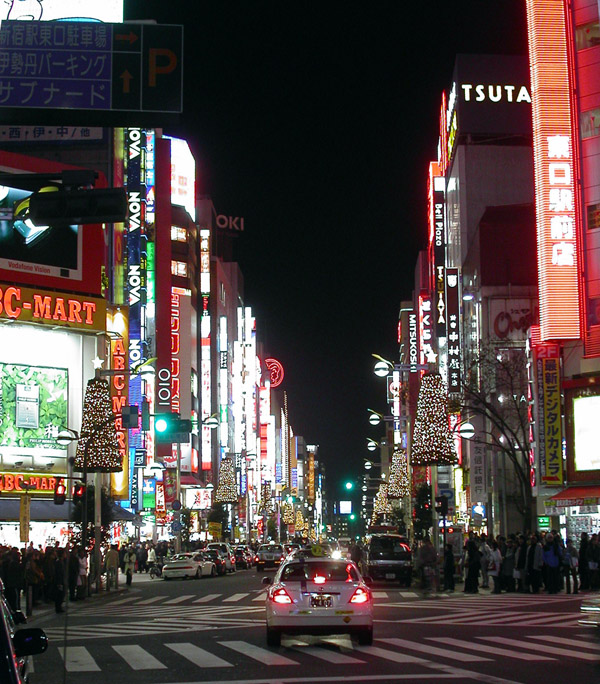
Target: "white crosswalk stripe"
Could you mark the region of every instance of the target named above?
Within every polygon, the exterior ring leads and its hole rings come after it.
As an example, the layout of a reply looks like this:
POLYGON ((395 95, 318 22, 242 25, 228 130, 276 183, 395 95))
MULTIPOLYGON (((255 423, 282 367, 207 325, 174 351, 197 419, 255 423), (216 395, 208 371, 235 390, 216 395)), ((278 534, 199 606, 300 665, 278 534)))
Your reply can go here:
POLYGON ((233 667, 233 664, 191 643, 173 643, 171 644, 164 644, 169 648, 199 667, 204 668, 233 667))
POLYGON ((193 603, 206 603, 222 596, 222 594, 208 594, 206 595, 201 597, 193 601, 193 603))
POLYGON ((137 605, 147 605, 161 601, 165 598, 167 597, 163 596, 155 596, 148 599, 145 599, 138 602, 137 605))
POLYGON ((387 599, 388 597, 388 593, 384 591, 374 591, 373 590, 372 595, 374 599, 387 599))
MULTIPOLYGON (((486 645, 485 647, 475 643, 449 637, 429 637, 428 640, 442 643, 469 651, 477 651, 478 653, 483 651, 487 654, 493 654, 509 658, 527 661, 540 660, 550 661, 555 659, 550 657, 544 656, 537 653, 522 653, 511 650, 486 645)), ((469 654, 468 659, 472 660, 473 656, 469 654)), ((464 661, 465 657, 463 653, 462 657, 464 661)))
POLYGON ((182 603, 194 598, 197 595, 183 595, 166 601, 165 600, 164 605, 175 604, 182 603))
POLYGON ((224 599, 223 600, 224 604, 226 602, 236 602, 250 595, 247 591, 246 593, 237 593, 230 596, 224 599))
MULTIPOLYGON (((537 652, 543 647, 539 644, 533 643, 528 643, 524 641, 503 637, 493 636, 495 637, 476 637, 481 640, 507 645, 513 647, 518 647, 533 650, 537 652)), ((552 655, 570 657, 581 660, 596 661, 599 657, 595 654, 582 652, 578 652, 556 647, 553 643, 551 650, 552 655)))
POLYGON ((60 651, 65 663, 65 668, 67 672, 89 672, 100 671, 100 668, 85 647, 69 647, 66 651, 66 656, 64 650, 60 651))
MULTIPOLYGON (((386 638, 379 641, 410 650, 432 655, 436 655, 445 658, 462 662, 465 660, 466 655, 422 643, 414 642, 405 639, 397 638, 386 638)), ((489 658, 478 656, 469 656, 470 662, 490 662, 489 658)))
MULTIPOLYGON (((556 644, 568 646, 578 649, 580 648, 591 649, 597 653, 600 652, 600 646, 595 642, 591 641, 570 639, 568 638, 556 637, 549 635, 538 635, 529 636, 528 638, 552 643, 553 645, 556 644)), ((586 634, 585 637, 589 639, 590 634, 586 634)))
POLYGON ((145 670, 166 669, 166 666, 163 664, 147 651, 138 645, 113 645, 112 647, 130 666, 134 670, 145 670))
POLYGON ((299 665, 299 663, 284 656, 243 641, 220 641, 219 643, 224 646, 244 655, 263 664, 268 665, 282 666, 287 665, 299 665))
POLYGON ((255 602, 262 601, 264 602, 266 593, 267 592, 261 591, 261 593, 252 599, 254 603, 255 602))
POLYGON ((332 664, 365 664, 366 661, 358 659, 335 650, 325 649, 314 646, 296 646, 292 648, 296 651, 310 655, 316 658, 332 664))

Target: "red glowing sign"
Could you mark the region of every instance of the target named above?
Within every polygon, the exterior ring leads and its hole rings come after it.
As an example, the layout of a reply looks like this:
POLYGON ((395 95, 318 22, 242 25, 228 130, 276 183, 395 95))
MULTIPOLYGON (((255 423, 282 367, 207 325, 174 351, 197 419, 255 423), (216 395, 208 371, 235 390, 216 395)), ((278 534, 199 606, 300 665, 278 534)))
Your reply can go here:
POLYGON ((282 364, 274 358, 269 358, 265 360, 265 364, 270 374, 271 389, 277 387, 282 383, 284 376, 284 370, 282 364))
POLYGON ((579 279, 576 214, 575 172, 571 107, 571 94, 567 47, 567 33, 564 0, 526 0, 527 12, 532 94, 534 160, 536 203, 541 341, 580 338, 579 279))

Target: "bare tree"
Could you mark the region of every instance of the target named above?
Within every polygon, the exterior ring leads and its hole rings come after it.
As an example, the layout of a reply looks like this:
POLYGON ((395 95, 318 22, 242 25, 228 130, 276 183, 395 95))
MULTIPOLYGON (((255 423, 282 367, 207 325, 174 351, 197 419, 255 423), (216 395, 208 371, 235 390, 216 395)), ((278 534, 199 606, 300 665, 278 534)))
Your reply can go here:
POLYGON ((531 529, 534 509, 530 473, 530 457, 527 391, 527 361, 524 349, 519 347, 502 348, 489 344, 482 348, 465 374, 462 384, 462 395, 459 400, 461 415, 466 416, 479 415, 483 417, 485 426, 483 434, 475 435, 473 440, 506 455, 514 469, 515 485, 512 492, 507 492, 507 500, 512 501, 522 518, 523 530, 531 529))

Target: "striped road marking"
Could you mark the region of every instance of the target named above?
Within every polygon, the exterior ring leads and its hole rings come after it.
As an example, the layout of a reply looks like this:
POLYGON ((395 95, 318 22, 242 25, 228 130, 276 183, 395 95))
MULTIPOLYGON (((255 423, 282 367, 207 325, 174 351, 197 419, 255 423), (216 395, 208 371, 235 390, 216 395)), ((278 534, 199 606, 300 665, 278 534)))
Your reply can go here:
POLYGON ((143 600, 139 601, 137 605, 147 605, 161 600, 167 597, 163 596, 155 596, 148 599, 143 600))
POLYGON ((224 599, 223 598, 223 602, 236 602, 248 596, 250 594, 248 593, 236 593, 224 599))
MULTIPOLYGON (((430 640, 443 643, 470 651, 475 651, 480 652, 485 648, 485 652, 506 657, 527 661, 540 660, 556 660, 536 653, 529 654, 525 653, 517 653, 511 650, 498 648, 491 646, 483 646, 462 640, 446 637, 438 637, 436 638, 427 638, 430 640)), ((463 661, 465 657, 463 653, 462 657, 463 661)), ((469 656, 470 660, 473 656, 469 656)))
MULTIPOLYGON (((464 663, 465 659, 465 655, 452 652, 445 649, 439 648, 422 643, 412 642, 408 640, 397 638, 386 638, 379 641, 411 650, 433 655, 437 655, 448 659, 460 661, 464 663)), ((469 662, 487 662, 491 659, 479 656, 469 656, 469 662)), ((481 651, 481 646, 476 648, 481 651)))
MULTIPOLYGON (((501 637, 476 637, 481 640, 489 641, 515 647, 516 646, 538 652, 544 646, 541 644, 529 643, 519 640, 501 637)), ((598 655, 596 654, 574 652, 573 650, 558 648, 553 644, 551 651, 552 655, 562 656, 574 658, 582 660, 593 661, 598 660, 598 655)))
POLYGON ((242 641, 219 641, 220 644, 226 647, 238 652, 266 665, 275 665, 279 666, 288 665, 299 665, 299 663, 276 653, 242 641))
POLYGON ((221 594, 208 594, 206 595, 193 601, 193 603, 205 603, 210 601, 221 596, 221 594))
POLYGON ((166 666, 164 665, 144 649, 137 645, 117 645, 112 647, 130 666, 134 670, 166 669, 166 666))
POLYGON ((195 595, 183 595, 178 597, 164 602, 164 605, 169 605, 181 603, 188 601, 189 599, 193 599, 195 595))
POLYGON ((232 663, 230 663, 207 651, 190 643, 174 643, 170 644, 164 644, 169 648, 199 667, 206 668, 233 667, 232 663))
POLYGON ((89 672, 100 671, 100 669, 85 647, 69 647, 65 656, 65 650, 61 648, 61 654, 65 663, 65 669, 69 672, 89 672))

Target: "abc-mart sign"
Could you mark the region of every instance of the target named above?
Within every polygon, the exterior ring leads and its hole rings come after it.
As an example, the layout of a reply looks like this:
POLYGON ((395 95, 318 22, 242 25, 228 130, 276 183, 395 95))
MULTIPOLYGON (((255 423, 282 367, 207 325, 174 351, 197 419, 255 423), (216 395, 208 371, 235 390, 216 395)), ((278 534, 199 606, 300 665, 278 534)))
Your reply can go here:
POLYGON ((53 326, 61 326, 77 330, 104 331, 106 327, 106 302, 103 298, 85 297, 17 286, 10 284, 0 283, 0 319, 8 319, 20 322, 47 324, 53 326))

